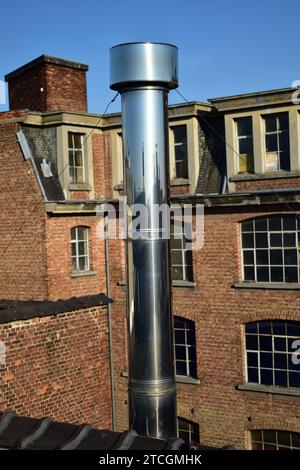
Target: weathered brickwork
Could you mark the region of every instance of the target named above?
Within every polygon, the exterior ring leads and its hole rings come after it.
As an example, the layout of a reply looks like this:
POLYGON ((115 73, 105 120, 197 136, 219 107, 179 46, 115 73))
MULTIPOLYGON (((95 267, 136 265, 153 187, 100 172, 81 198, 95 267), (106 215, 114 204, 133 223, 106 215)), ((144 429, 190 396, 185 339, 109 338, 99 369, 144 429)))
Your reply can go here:
POLYGON ((82 216, 48 217, 46 225, 47 272, 48 290, 48 296, 49 300, 66 299, 75 296, 89 295, 101 292, 106 292, 105 250, 104 245, 104 241, 97 237, 97 225, 100 221, 100 217, 80 215, 82 216), (83 226, 88 228, 90 267, 90 272, 77 276, 72 276, 71 239, 71 229, 77 226, 83 226))
POLYGON ((267 179, 248 181, 244 181, 236 182, 235 185, 236 191, 245 191, 269 189, 277 189, 300 188, 300 178, 294 177, 296 178, 285 178, 267 179))
POLYGON ((55 64, 49 64, 45 63, 36 66, 9 80, 9 102, 11 110, 28 109, 32 111, 40 111, 63 110, 85 112, 87 111, 86 78, 84 70, 66 67, 55 64))
MULTIPOLYGON (((178 403, 178 415, 199 424, 201 441, 205 445, 224 445, 232 442, 237 448, 249 448, 248 431, 252 429, 265 428, 281 429, 300 432, 300 397, 285 396, 236 390, 236 386, 245 382, 244 339, 244 324, 251 321, 260 320, 288 319, 300 321, 300 291, 243 289, 232 287, 236 283, 241 282, 240 244, 239 225, 242 220, 258 216, 279 213, 286 213, 287 208, 274 206, 267 210, 248 207, 241 210, 228 209, 218 210, 206 209, 204 247, 198 252, 193 252, 193 269, 196 286, 191 288, 173 287, 173 314, 195 321, 196 329, 197 368, 200 384, 177 383, 178 403)), ((119 422, 120 429, 127 425, 126 389, 127 379, 116 374, 117 386, 120 391, 119 403, 123 408, 123 415, 119 422)), ((123 353, 119 344, 120 356, 116 354, 115 363, 119 371, 119 357, 125 356, 126 342, 123 340, 123 353)), ((118 342, 122 340, 121 329, 123 315, 118 314, 119 330, 118 342)))
POLYGON ((104 134, 96 134, 92 135, 93 160, 94 184, 95 198, 111 198, 113 194, 112 173, 111 139, 110 135, 104 134))
POLYGON ((0 324, 0 340, 6 344, 6 364, 0 364, 0 409, 4 411, 13 409, 22 415, 36 417, 49 416, 53 419, 78 423, 87 422, 97 427, 111 428, 111 398, 109 364, 109 350, 107 328, 107 311, 105 307, 96 307, 91 309, 87 309, 23 321, 0 324))
MULTIPOLYGON (((0 201, 1 213, 0 236, 0 255, 1 259, 0 280, 0 298, 16 299, 23 300, 34 298, 38 300, 42 300, 47 297, 47 291, 46 278, 47 274, 45 236, 45 212, 39 187, 30 161, 25 161, 16 137, 16 133, 19 129, 19 124, 14 122, 0 123, 0 164, 1 168, 0 177, 0 201)), ((7 117, 7 113, 2 113, 0 118, 7 117)), ((10 113, 9 118, 18 117, 10 113)))
POLYGON ((181 185, 177 186, 171 186, 170 188, 170 192, 171 196, 181 194, 188 194, 189 192, 189 186, 187 185, 181 185))
MULTIPOLYGON (((199 424, 201 444, 221 446, 230 443, 241 449, 249 447, 249 430, 263 428, 300 432, 300 397, 238 390, 237 385, 245 383, 244 324, 251 321, 285 319, 300 320, 300 290, 239 288, 236 284, 241 283, 240 222, 249 218, 269 214, 300 213, 297 205, 250 205, 234 206, 237 200, 233 194, 228 207, 206 207, 204 247, 198 252, 193 252, 193 267, 195 286, 173 288, 173 314, 195 321, 198 381, 177 384, 178 400, 178 415, 199 424)), ((127 375, 128 367, 125 268, 125 248, 123 240, 109 240, 110 293, 107 291, 105 242, 96 235, 100 218, 84 209, 92 210, 86 201, 76 204, 75 200, 86 200, 90 193, 84 189, 71 191, 73 209, 68 208, 64 214, 46 214, 41 192, 30 161, 25 161, 16 139, 18 122, 27 115, 19 110, 0 114, 0 200, 1 214, 0 237, 0 298, 15 299, 55 300, 104 292, 115 301, 111 306, 117 427, 119 431, 128 428, 127 393, 127 375), (88 227, 90 271, 79 275, 72 272, 71 243, 71 229, 77 226, 88 227)), ((11 409, 36 417, 47 415, 54 419, 78 423, 86 422, 99 427, 111 427, 111 409, 107 310, 101 307, 0 325, 0 338, 7 346, 7 364, 1 366, 0 410, 11 409)), ((37 111, 64 110, 86 112, 85 68, 64 67, 57 64, 43 63, 9 80, 10 110, 27 108, 37 111)), ((215 194, 226 189, 225 171, 224 116, 216 113, 199 120, 200 173, 196 192, 200 194, 215 194), (211 128, 213 124, 221 138, 211 128)), ((99 202, 113 197, 111 137, 107 129, 96 129, 91 138, 93 162, 93 198, 99 202)), ((300 177, 235 181, 236 191, 300 188, 300 177)), ((50 159, 53 152, 46 137, 42 140, 37 131, 27 128, 29 139, 36 141, 35 152, 50 159)), ((171 195, 187 194, 189 185, 170 187, 171 195)), ((60 210, 64 196, 61 188, 60 210)), ((209 206, 212 197, 205 200, 209 206)))

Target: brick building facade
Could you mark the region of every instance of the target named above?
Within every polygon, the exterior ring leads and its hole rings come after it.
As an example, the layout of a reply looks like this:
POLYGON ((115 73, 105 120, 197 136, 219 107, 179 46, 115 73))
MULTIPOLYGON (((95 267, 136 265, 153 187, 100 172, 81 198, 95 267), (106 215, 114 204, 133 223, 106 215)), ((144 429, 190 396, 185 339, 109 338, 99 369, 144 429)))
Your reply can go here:
MULTIPOLYGON (((205 230, 204 245, 200 251, 186 252, 184 239, 172 242, 173 302, 179 433, 188 440, 199 439, 202 444, 219 446, 231 443, 238 448, 300 448, 300 367, 297 361, 297 342, 300 338, 299 207, 300 187, 299 105, 292 102, 294 89, 285 89, 169 106, 170 144, 170 192, 172 200, 181 203, 203 204, 205 209, 205 230)), ((53 302, 74 297, 94 296, 101 291, 111 298, 113 376, 117 429, 127 429, 127 348, 124 241, 108 240, 110 291, 107 292, 107 261, 104 242, 96 235, 101 217, 97 215, 100 204, 106 201, 116 205, 123 192, 121 117, 119 113, 102 116, 86 113, 85 65, 46 56, 42 56, 8 75, 10 102, 10 111, 0 114, 1 204, 0 248, 1 252, 0 297, 8 300, 53 302)), ((108 325, 107 306, 96 309, 86 309, 22 321, 18 319, 1 324, 1 340, 11 341, 4 370, 3 408, 11 407, 35 415, 50 414, 52 418, 79 422, 88 421, 95 425, 111 426, 108 325), (28 385, 30 370, 25 368, 23 348, 33 342, 41 369, 34 391, 28 385), (22 346, 15 346, 15 333, 23 332, 22 346), (56 370, 57 356, 61 360, 64 374, 56 370), (51 340, 56 346, 55 352, 49 354, 51 340), (108 413, 98 414, 104 403, 108 413), (44 372, 47 353, 51 359, 44 372), (82 380, 89 384, 83 392, 82 380)))

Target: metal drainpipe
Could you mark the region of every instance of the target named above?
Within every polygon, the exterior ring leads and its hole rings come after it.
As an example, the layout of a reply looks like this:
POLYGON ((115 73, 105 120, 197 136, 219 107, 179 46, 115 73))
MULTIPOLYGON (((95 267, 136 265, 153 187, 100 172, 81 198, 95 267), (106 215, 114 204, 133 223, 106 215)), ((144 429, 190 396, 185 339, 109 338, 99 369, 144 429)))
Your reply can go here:
MULTIPOLYGON (((116 46, 110 49, 110 87, 120 92, 122 101, 123 152, 125 188, 129 207, 135 204, 143 204, 148 210, 150 222, 146 231, 148 239, 140 232, 135 232, 140 238, 134 239, 127 236, 127 306, 129 337, 129 425, 140 434, 161 438, 175 437, 177 433, 176 416, 176 393, 174 369, 170 279, 170 255, 169 240, 157 238, 157 233, 161 233, 163 229, 162 223, 157 227, 154 218, 154 205, 169 204, 168 106, 167 102, 168 90, 178 87, 177 74, 177 48, 173 45, 154 43, 130 43, 116 46)), ((128 222, 132 221, 128 212, 128 222)))
MULTIPOLYGON (((109 339, 109 345, 110 365, 111 387, 112 414, 112 423, 113 431, 117 430, 116 429, 116 412, 115 395, 114 391, 115 387, 114 375, 113 356, 113 351, 112 328, 112 318, 111 305, 109 301, 108 306, 108 317, 109 339)), ((105 252, 106 274, 106 286, 107 296, 110 300, 111 297, 110 282, 110 265, 109 244, 109 240, 107 234, 108 220, 108 216, 106 215, 104 216, 105 232, 105 252)))

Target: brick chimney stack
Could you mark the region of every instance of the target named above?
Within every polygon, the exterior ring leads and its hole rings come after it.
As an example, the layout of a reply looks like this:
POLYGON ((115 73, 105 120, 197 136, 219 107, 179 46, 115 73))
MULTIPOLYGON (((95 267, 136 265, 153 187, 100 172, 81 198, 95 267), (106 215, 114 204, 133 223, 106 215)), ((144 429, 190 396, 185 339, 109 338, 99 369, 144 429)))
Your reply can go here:
POLYGON ((43 55, 6 75, 4 79, 8 82, 9 94, 9 102, 10 110, 16 110, 27 109, 41 112, 61 110, 83 112, 87 112, 86 73, 88 69, 88 65, 59 58, 43 55))

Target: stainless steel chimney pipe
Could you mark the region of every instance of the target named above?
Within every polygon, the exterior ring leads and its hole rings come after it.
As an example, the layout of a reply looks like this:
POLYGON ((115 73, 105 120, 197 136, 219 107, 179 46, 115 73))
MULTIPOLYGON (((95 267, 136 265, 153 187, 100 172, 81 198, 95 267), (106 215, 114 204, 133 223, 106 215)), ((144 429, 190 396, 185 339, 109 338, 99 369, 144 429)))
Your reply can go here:
MULTIPOLYGON (((170 279, 169 240, 156 237, 163 229, 161 222, 158 228, 154 223, 154 205, 169 204, 168 183, 169 155, 168 146, 168 112, 167 99, 168 91, 177 87, 178 51, 174 45, 155 43, 129 43, 115 46, 110 50, 110 87, 120 92, 122 100, 123 151, 125 188, 129 207, 135 204, 143 204, 148 209, 150 222, 147 231, 148 238, 144 239, 145 233, 138 239, 127 238, 127 308, 129 335, 129 425, 140 434, 161 438, 176 437, 176 397, 173 350, 170 279)), ((131 221, 130 211, 127 221, 131 221)))

